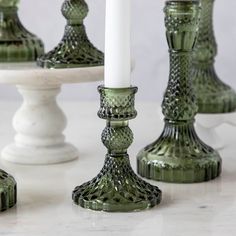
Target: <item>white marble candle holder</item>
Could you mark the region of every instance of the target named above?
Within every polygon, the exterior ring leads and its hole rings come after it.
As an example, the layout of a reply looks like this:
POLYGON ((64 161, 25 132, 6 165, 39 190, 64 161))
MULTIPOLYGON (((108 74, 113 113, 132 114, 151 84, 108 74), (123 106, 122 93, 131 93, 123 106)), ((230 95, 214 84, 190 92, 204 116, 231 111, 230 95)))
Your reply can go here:
POLYGON ((23 97, 24 102, 13 118, 13 126, 16 131, 15 142, 4 148, 2 152, 2 158, 13 163, 35 165, 40 165, 53 164, 71 161, 78 158, 78 151, 73 145, 66 142, 63 132, 66 127, 67 120, 65 115, 58 105, 56 98, 63 84, 89 82, 102 80, 104 76, 104 67, 77 68, 69 69, 44 69, 37 67, 34 63, 12 64, 1 64, 0 71, 0 83, 16 85, 19 92, 23 97))

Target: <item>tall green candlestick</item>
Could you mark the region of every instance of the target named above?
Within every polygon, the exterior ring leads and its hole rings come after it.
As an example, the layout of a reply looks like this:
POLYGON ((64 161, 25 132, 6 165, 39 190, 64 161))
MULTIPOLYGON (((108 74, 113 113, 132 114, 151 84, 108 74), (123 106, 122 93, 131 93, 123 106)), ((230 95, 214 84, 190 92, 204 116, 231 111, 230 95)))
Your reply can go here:
POLYGON ((166 34, 169 47, 170 57, 170 72, 168 86, 165 93, 162 105, 163 113, 165 117, 165 126, 161 135, 158 140, 143 149, 138 155, 138 172, 141 176, 152 179, 161 181, 179 183, 190 183, 206 181, 213 179, 220 175, 221 171, 221 159, 218 153, 210 147, 202 142, 197 135, 194 128, 194 118, 197 112, 197 105, 195 97, 190 74, 193 48, 195 44, 199 25, 199 14, 200 10, 198 1, 178 0, 174 1, 166 1, 165 15, 166 34))
POLYGON ((213 26, 213 12, 214 0, 201 0, 201 9, 202 7, 199 34, 193 56, 192 76, 193 80, 193 85, 196 93, 197 101, 199 109, 198 112, 201 113, 223 113, 232 112, 236 110, 236 94, 234 90, 229 86, 220 80, 216 73, 214 65, 217 52, 217 46, 214 33, 213 26))

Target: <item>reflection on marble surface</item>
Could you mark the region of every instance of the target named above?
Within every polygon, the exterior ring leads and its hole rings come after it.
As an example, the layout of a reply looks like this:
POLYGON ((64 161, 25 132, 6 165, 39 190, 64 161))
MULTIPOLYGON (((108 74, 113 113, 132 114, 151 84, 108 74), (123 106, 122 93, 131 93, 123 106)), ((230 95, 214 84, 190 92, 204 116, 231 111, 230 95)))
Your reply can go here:
MULTIPOLYGON (((235 220, 236 216, 236 167, 235 154, 236 148, 234 144, 236 133, 230 126, 223 126, 220 131, 227 137, 227 148, 221 151, 223 159, 223 174, 219 179, 201 184, 170 184, 150 182, 160 187, 163 191, 163 202, 157 207, 151 210, 133 213, 105 213, 89 211, 74 205, 71 199, 71 193, 75 185, 82 183, 97 173, 103 165, 105 150, 100 141, 100 135, 105 123, 95 116, 99 105, 94 103, 89 104, 81 103, 63 103, 63 110, 67 113, 69 124, 66 135, 80 149, 80 158, 76 161, 60 165, 46 166, 25 166, 10 164, 6 162, 1 162, 1 166, 15 177, 18 182, 19 194, 18 206, 7 212, 0 214, 0 235, 35 236, 72 236, 76 235, 87 236, 141 236, 145 235, 178 236, 207 236, 211 235, 218 236, 236 236, 236 230, 235 220)), ((160 133, 163 127, 162 122, 158 122, 158 111, 153 115, 154 104, 137 105, 139 116, 131 125, 136 137, 134 144, 131 148, 131 162, 134 169, 136 164, 136 153, 145 143, 153 141, 160 133), (139 127, 148 119, 149 121, 145 131, 139 127)), ((1 117, 0 128, 0 149, 10 141, 13 133, 10 122, 11 116, 17 106, 15 103, 0 103, 0 107, 3 112, 1 117)))

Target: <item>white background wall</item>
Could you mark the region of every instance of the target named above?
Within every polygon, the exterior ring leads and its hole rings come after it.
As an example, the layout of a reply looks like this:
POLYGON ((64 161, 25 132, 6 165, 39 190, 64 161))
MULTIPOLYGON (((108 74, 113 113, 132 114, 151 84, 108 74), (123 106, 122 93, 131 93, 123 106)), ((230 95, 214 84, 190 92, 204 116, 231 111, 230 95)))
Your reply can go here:
MULTIPOLYGON (((168 57, 163 18, 163 12, 164 0, 132 0, 132 52, 133 56, 136 61, 136 68, 132 76, 135 84, 139 86, 138 101, 152 101, 161 100, 163 92, 166 86, 168 77, 168 57)), ((31 31, 35 33, 43 39, 47 50, 52 49, 60 40, 63 34, 65 24, 65 20, 60 12, 61 5, 64 0, 21 0, 19 8, 19 13, 22 23, 31 31)), ((215 28, 219 49, 219 53, 216 64, 218 73, 223 80, 236 88, 236 13, 235 15, 236 4, 236 0, 217 0, 215 4, 215 28)), ((87 0, 90 10, 89 16, 86 19, 87 32, 92 42, 99 48, 104 50, 104 33, 105 11, 105 0, 87 0)), ((61 98, 71 100, 88 100, 97 99, 98 95, 96 91, 97 83, 92 84, 76 85, 70 85, 64 86, 61 98)), ((14 87, 4 85, 0 87, 0 99, 4 99, 11 100, 20 98, 14 87)))

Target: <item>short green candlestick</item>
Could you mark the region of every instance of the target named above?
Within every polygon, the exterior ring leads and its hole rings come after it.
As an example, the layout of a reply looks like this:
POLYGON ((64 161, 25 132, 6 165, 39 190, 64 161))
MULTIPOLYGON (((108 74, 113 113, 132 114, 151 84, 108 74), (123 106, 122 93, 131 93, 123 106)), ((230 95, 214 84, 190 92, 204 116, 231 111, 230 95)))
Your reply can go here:
POLYGON ((88 6, 84 0, 65 0, 62 6, 62 12, 63 16, 67 19, 67 26, 66 24, 64 35, 60 43, 51 51, 44 55, 38 59, 38 65, 42 67, 49 68, 72 68, 81 67, 96 66, 100 66, 104 65, 104 54, 93 45, 88 38, 86 32, 85 27, 83 22, 89 11, 88 6))
POLYGON ((19 0, 0 0, 0 13, 1 17, 0 26, 0 63, 7 62, 23 62, 36 61, 37 57, 41 56, 44 52, 44 46, 42 41, 37 37, 24 28, 24 26, 22 25, 18 16, 18 9, 17 7, 19 0))
POLYGON ((17 187, 16 182, 13 177, 2 170, 0 170, 0 211, 4 211, 12 207, 16 204, 17 200, 17 187))
POLYGON ((217 46, 214 34, 213 25, 213 10, 214 0, 201 0, 201 19, 200 23, 199 34, 193 56, 192 76, 193 80, 193 85, 195 90, 199 109, 198 112, 201 113, 225 113, 232 112, 236 110, 236 94, 234 90, 223 82, 219 78, 216 73, 214 65, 217 52, 217 46))
POLYGON ((93 180, 75 188, 73 195, 74 202, 82 207, 94 210, 113 212, 123 212, 143 210, 154 206, 161 202, 161 192, 158 188, 147 183, 138 177, 134 172, 131 167, 127 150, 133 141, 133 134, 131 130, 128 126, 128 120, 136 118, 137 113, 134 107, 135 99, 136 87, 116 89, 106 88, 102 86, 98 88, 101 95, 101 108, 98 113, 99 117, 107 120, 107 125, 102 134, 102 142, 107 147, 108 151, 103 169, 101 171, 93 180))
POLYGON ((138 155, 138 172, 141 176, 152 179, 166 182, 183 183, 190 183, 207 181, 215 178, 221 174, 221 159, 218 153, 201 141, 197 135, 194 128, 194 118, 197 112, 197 105, 193 90, 191 77, 190 76, 192 51, 196 40, 199 22, 199 1, 180 1, 167 1, 165 9, 165 22, 167 30, 166 34, 170 53, 170 73, 168 86, 164 96, 164 100, 162 106, 165 119, 165 125, 164 130, 159 139, 142 150, 138 155))

